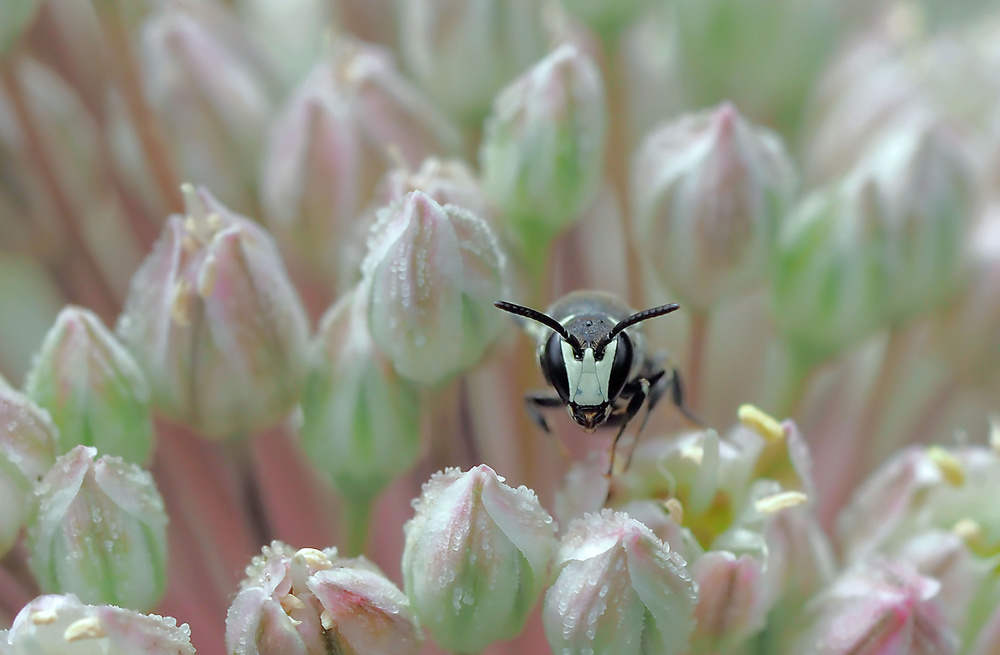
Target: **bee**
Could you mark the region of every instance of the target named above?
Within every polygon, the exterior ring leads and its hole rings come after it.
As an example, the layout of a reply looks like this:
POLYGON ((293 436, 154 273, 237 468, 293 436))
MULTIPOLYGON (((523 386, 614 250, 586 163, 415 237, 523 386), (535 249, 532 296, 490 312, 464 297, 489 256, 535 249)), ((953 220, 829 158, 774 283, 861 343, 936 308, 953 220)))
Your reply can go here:
POLYGON ((531 321, 524 326, 536 339, 539 364, 546 381, 552 389, 528 392, 525 396, 525 404, 529 417, 547 433, 552 434, 541 410, 564 406, 574 421, 589 433, 600 427, 619 427, 611 446, 608 476, 613 471, 616 446, 626 427, 648 400, 648 408, 636 435, 637 440, 653 409, 668 390, 673 403, 687 419, 700 426, 700 420, 685 406, 682 382, 676 368, 664 366, 665 356, 647 356, 639 323, 679 310, 679 304, 668 304, 636 312, 614 295, 600 291, 582 290, 568 294, 550 306, 546 313, 505 301, 496 302, 495 307, 531 321))

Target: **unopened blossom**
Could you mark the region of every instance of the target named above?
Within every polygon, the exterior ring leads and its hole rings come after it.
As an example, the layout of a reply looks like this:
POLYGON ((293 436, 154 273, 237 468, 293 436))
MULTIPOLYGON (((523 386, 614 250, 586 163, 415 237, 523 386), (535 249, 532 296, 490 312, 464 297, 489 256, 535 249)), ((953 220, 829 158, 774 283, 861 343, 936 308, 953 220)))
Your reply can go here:
POLYGON ((909 566, 887 561, 880 561, 846 571, 813 604, 814 628, 799 640, 797 651, 819 655, 852 655, 860 653, 867 655, 949 655, 958 652, 959 641, 946 622, 938 595, 940 584, 932 578, 919 575, 909 566))
POLYGON ((669 654, 687 652, 687 638, 694 626, 694 607, 697 597, 697 587, 683 558, 656 537, 648 527, 623 513, 605 510, 598 514, 590 514, 571 523, 561 541, 555 564, 555 581, 546 593, 543 615, 546 635, 553 652, 574 655, 589 653, 596 655, 669 654))
POLYGON ((33 486, 48 471, 55 459, 58 437, 58 431, 47 412, 36 405, 27 397, 10 388, 0 378, 0 556, 6 554, 15 544, 34 507, 33 486))
POLYGON ((515 235, 530 248, 536 240, 545 241, 577 219, 593 198, 600 183, 604 160, 604 145, 608 120, 604 87, 599 70, 589 57, 574 45, 567 44, 559 47, 506 87, 497 97, 485 126, 479 158, 485 188, 504 215, 515 235))
POLYGON ((43 591, 75 594, 86 602, 105 603, 147 611, 158 603, 166 588, 166 517, 163 502, 149 473, 116 457, 98 456, 95 448, 78 446, 58 459, 36 488, 37 508, 29 523, 27 538, 31 569, 43 591))
POLYGON ((882 216, 886 210, 876 185, 858 176, 853 176, 840 183, 815 191, 799 202, 780 232, 773 273, 773 304, 775 321, 785 337, 804 358, 821 359, 834 355, 874 333, 888 322, 889 288, 885 222, 882 216))
POLYGON ((406 539, 402 565, 405 589, 423 626, 441 646, 454 652, 477 653, 495 641, 512 638, 520 633, 548 578, 550 564, 556 548, 555 525, 532 491, 524 487, 511 488, 487 465, 480 465, 464 473, 457 469, 449 469, 434 475, 424 486, 419 500, 415 501, 415 516, 405 526, 406 539))
POLYGON ((877 216, 883 223, 885 253, 880 254, 887 267, 889 315, 891 321, 898 322, 939 308, 953 297, 963 280, 963 259, 968 230, 975 201, 972 174, 957 136, 939 124, 930 124, 925 121, 902 121, 871 146, 870 152, 859 164, 855 174, 861 177, 861 184, 873 184, 883 206, 877 216))
POLYGON ((107 605, 87 605, 71 594, 63 595, 45 595, 34 599, 19 612, 9 631, 0 631, 0 652, 11 655, 195 655, 195 650, 190 641, 190 630, 187 624, 178 625, 175 619, 107 605))
POLYGON ((142 30, 143 77, 150 101, 171 137, 170 145, 186 177, 207 185, 226 203, 245 211, 253 207, 254 187, 258 172, 257 162, 263 147, 267 126, 275 109, 273 72, 265 62, 264 54, 253 41, 230 25, 232 18, 220 11, 179 3, 166 3, 146 20, 142 30))
POLYGON ((763 566, 762 561, 748 554, 737 555, 728 551, 712 551, 703 555, 691 567, 693 577, 697 584, 698 598, 694 613, 696 626, 692 640, 698 650, 706 652, 717 652, 758 632, 764 627, 767 612, 770 608, 761 579, 763 566))
POLYGON ((431 157, 424 161, 416 171, 400 168, 392 169, 383 177, 375 191, 375 203, 381 206, 385 206, 402 199, 411 191, 421 191, 429 196, 440 205, 450 204, 465 208, 490 222, 495 218, 496 210, 486 195, 476 175, 464 160, 455 158, 442 159, 431 157))
POLYGON ((120 456, 127 461, 141 464, 150 459, 154 438, 150 415, 150 391, 145 376, 132 356, 96 315, 84 308, 70 306, 62 310, 46 337, 29 373, 25 385, 25 391, 38 405, 48 410, 59 431, 59 451, 66 452, 78 445, 95 446, 101 454, 120 456))
POLYGON ((775 249, 778 232, 794 199, 798 177, 778 134, 749 122, 729 103, 711 110, 687 115, 652 132, 642 143, 632 165, 632 200, 637 248, 662 283, 683 298, 684 305, 705 312, 712 306, 764 282, 775 249))
POLYGON ((452 115, 461 120, 474 123, 480 121, 487 111, 493 98, 504 85, 544 55, 548 42, 543 16, 545 4, 542 0, 525 0, 513 3, 502 0, 416 0, 411 2, 400 3, 397 11, 400 51, 413 76, 428 94, 452 115))
POLYGON ((324 655, 329 652, 368 653, 375 655, 415 655, 420 649, 422 635, 411 612, 408 599, 376 566, 363 557, 351 559, 339 558, 335 548, 320 550, 311 548, 295 549, 281 542, 272 542, 271 546, 265 546, 247 569, 247 576, 228 611, 226 622, 226 646, 230 655, 324 655))
POLYGON ((302 402, 303 422, 301 431, 304 450, 317 468, 327 474, 336 486, 350 499, 371 499, 397 476, 413 467, 420 452, 420 397, 415 385, 399 375, 374 344, 368 326, 365 298, 355 290, 337 303, 322 319, 314 348, 313 363, 302 402))
POLYGON ((266 429, 281 421, 297 402, 304 373, 308 333, 307 317, 270 234, 248 219, 230 211, 204 189, 185 185, 186 215, 171 215, 156 246, 133 278, 125 308, 117 327, 118 335, 135 356, 151 385, 153 406, 170 417, 189 424, 205 436, 219 438, 266 429))
POLYGON ((415 191, 380 211, 369 242, 369 251, 362 266, 362 291, 367 297, 369 328, 374 342, 403 377, 424 384, 439 384, 477 363, 498 335, 503 323, 495 319, 494 301, 506 295, 506 258, 494 233, 484 220, 467 210, 454 205, 440 205, 424 192, 415 191))

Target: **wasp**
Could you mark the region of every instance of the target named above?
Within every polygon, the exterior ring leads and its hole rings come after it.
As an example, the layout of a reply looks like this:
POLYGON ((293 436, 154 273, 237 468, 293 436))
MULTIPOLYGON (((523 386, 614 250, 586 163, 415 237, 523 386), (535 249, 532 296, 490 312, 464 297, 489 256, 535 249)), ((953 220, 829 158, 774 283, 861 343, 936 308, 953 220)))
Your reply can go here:
POLYGON ((648 408, 636 435, 637 440, 653 409, 668 390, 673 403, 687 419, 700 426, 700 420, 685 406, 682 383, 676 367, 664 367, 665 356, 647 356, 639 323, 679 310, 679 304, 668 304, 636 312, 614 295, 600 291, 584 290, 570 293, 552 304, 545 313, 506 301, 497 301, 495 307, 531 321, 524 326, 536 339, 539 364, 546 381, 552 389, 529 392, 524 396, 527 413, 534 422, 547 433, 552 434, 541 410, 564 406, 574 421, 589 433, 600 427, 619 427, 611 446, 608 476, 613 472, 616 445, 627 427, 648 400, 648 408))

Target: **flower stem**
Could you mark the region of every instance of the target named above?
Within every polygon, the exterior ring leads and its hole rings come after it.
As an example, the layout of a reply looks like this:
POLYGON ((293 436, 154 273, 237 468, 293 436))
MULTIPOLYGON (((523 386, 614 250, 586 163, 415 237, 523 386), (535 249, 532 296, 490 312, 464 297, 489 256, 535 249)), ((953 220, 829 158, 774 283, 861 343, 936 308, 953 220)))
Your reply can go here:
POLYGON ((815 357, 809 356, 800 349, 789 344, 785 346, 784 359, 784 370, 775 378, 781 381, 773 386, 774 390, 769 393, 771 413, 779 417, 795 417, 800 412, 805 393, 814 374, 818 368, 818 363, 815 357))
POLYGON ((689 407, 697 411, 704 410, 700 406, 700 391, 702 384, 701 379, 704 368, 709 317, 707 313, 696 310, 691 312, 688 365, 686 376, 686 402, 689 407))
POLYGON ((350 558, 361 555, 365 552, 368 541, 374 497, 353 497, 346 498, 342 508, 343 514, 343 537, 346 553, 350 558))
MULTIPOLYGON (((886 405, 898 374, 906 348, 905 334, 899 326, 890 327, 886 347, 875 380, 866 399, 858 426, 858 444, 875 444, 886 409, 886 405)), ((876 462, 866 461, 866 468, 873 466, 876 462)), ((873 449, 867 448, 868 457, 871 457, 873 449)), ((859 470, 859 474, 865 473, 859 470)))

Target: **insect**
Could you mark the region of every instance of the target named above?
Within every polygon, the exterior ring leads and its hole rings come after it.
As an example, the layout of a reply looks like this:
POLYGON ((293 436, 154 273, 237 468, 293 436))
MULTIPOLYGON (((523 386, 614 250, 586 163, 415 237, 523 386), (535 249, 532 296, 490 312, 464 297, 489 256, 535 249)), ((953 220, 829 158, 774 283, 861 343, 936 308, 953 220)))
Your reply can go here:
POLYGON ((675 367, 664 368, 665 356, 651 357, 646 355, 639 323, 678 310, 680 305, 669 304, 635 312, 614 295, 598 291, 583 290, 570 293, 553 304, 546 313, 505 301, 494 303, 499 309, 530 320, 524 327, 537 339, 539 361, 544 377, 553 389, 526 393, 525 403, 528 414, 545 432, 552 433, 541 410, 564 405, 575 422, 589 432, 603 426, 619 428, 611 447, 608 475, 612 474, 616 447, 626 427, 648 399, 648 408, 636 436, 641 432, 652 410, 669 388, 673 403, 685 417, 697 424, 701 423, 684 404, 683 387, 675 367))

